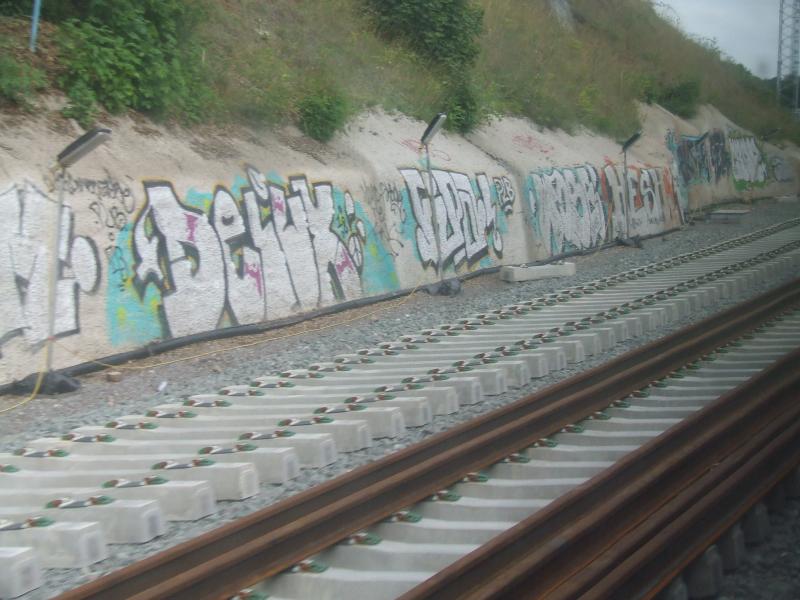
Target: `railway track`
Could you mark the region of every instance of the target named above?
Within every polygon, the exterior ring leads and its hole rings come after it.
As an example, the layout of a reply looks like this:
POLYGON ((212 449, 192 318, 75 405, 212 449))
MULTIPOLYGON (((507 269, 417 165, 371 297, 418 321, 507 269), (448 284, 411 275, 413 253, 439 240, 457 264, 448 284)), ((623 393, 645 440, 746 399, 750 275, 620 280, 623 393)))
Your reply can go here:
MULTIPOLYGON (((800 262, 798 220, 707 249, 552 295, 508 306, 414 334, 301 370, 289 371, 190 399, 183 405, 159 405, 145 415, 130 415, 103 426, 83 427, 58 438, 36 440, 13 455, 0 455, 0 517, 6 524, 0 531, 0 546, 34 546, 47 566, 86 566, 108 555, 107 542, 144 542, 164 532, 164 520, 193 520, 213 512, 215 499, 240 499, 257 493, 259 482, 282 483, 294 477, 300 468, 321 467, 336 460, 337 453, 368 447, 373 437, 397 436, 406 426, 422 426, 436 415, 456 412, 461 404, 482 402, 484 395, 497 394, 608 348, 723 299, 734 298, 798 269, 800 262)), ((178 597, 172 589, 141 597, 178 597)), ((189 581, 176 570, 169 573, 172 582, 189 581)), ((589 470, 576 470, 573 482, 588 477, 589 470)), ((111 584, 122 576, 114 574, 95 583, 111 584)), ((112 593, 132 597, 126 585, 112 593)), ((282 516, 291 520, 304 513, 295 511, 282 516)), ((186 545, 171 550, 181 557, 186 545)), ((299 562, 308 549, 292 555, 299 562)), ((279 572, 259 570, 261 577, 279 572)), ((323 549, 317 537, 314 552, 323 549)))
POLYGON ((644 585, 639 567, 618 567, 633 556, 661 574, 692 560, 692 553, 663 562, 664 549, 652 540, 694 510, 694 521, 676 526, 678 536, 697 531, 691 524, 718 515, 716 530, 699 536, 703 542, 725 531, 752 502, 752 488, 763 494, 800 462, 797 349, 800 332, 800 281, 794 281, 770 296, 762 296, 568 380, 303 493, 291 499, 68 594, 63 598, 220 598, 233 596, 239 587, 262 577, 274 576, 242 597, 299 598, 395 598, 422 581, 405 598, 574 597, 617 597, 618 590, 644 585), (704 498, 725 487, 746 488, 744 504, 729 505, 725 512, 704 498), (437 575, 436 570, 456 561, 461 553, 467 555, 437 575))

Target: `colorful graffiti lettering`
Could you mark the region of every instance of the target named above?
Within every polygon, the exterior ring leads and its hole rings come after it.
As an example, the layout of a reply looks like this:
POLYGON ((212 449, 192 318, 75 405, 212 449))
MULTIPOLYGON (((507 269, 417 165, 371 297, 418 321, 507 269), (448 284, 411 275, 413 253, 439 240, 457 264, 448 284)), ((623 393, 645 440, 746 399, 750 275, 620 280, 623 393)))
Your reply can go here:
POLYGON ((581 167, 560 169, 555 168, 532 173, 528 176, 527 193, 532 225, 550 255, 557 255, 572 249, 585 249, 598 246, 606 239, 607 229, 607 216, 601 193, 601 184, 597 170, 589 164, 581 167))
POLYGON ((700 136, 681 136, 678 140, 674 131, 668 130, 666 139, 668 147, 675 157, 678 172, 684 185, 689 186, 714 182, 718 183, 726 176, 730 174, 731 166, 731 159, 728 151, 725 133, 720 130, 712 130, 700 136))
POLYGON ((708 134, 709 157, 711 168, 716 183, 719 183, 722 179, 730 174, 731 166, 731 162, 730 155, 728 151, 724 132, 720 130, 713 130, 708 134))
POLYGON ((670 130, 667 134, 667 144, 676 157, 681 178, 687 186, 710 182, 711 178, 706 142, 707 136, 681 136, 678 140, 675 133, 670 130))
MULTIPOLYGON (((0 347, 12 338, 21 335, 29 345, 35 346, 47 339, 49 325, 48 308, 52 253, 51 243, 56 219, 56 206, 54 201, 29 181, 0 192, 0 204, 3 208, 7 225, 0 229, 0 311, 3 315, 0 331, 0 347)), ((55 334, 60 337, 79 333, 79 294, 93 294, 97 289, 100 278, 100 264, 96 245, 90 238, 74 235, 74 220, 71 208, 65 205, 62 210, 58 252, 57 281, 55 292, 56 309, 55 322, 55 334)))
MULTIPOLYGON (((365 214, 349 193, 342 192, 326 181, 310 184, 304 176, 291 177, 287 183, 247 165, 246 178, 232 190, 218 185, 209 201, 196 202, 181 201, 169 181, 145 181, 145 203, 130 232, 130 269, 122 269, 122 287, 130 290, 130 294, 117 294, 117 306, 110 310, 112 321, 126 321, 126 307, 132 303, 146 304, 156 313, 162 337, 177 337, 222 326, 258 322, 324 306, 361 296, 365 286, 374 293, 398 287, 393 265, 365 214), (364 272, 379 270, 379 275, 364 272)), ((114 257, 120 265, 125 257, 114 257)))
POLYGON ((598 247, 610 239, 655 233, 663 230, 665 225, 677 225, 680 221, 671 173, 665 168, 628 168, 627 177, 621 165, 609 164, 601 171, 590 165, 568 168, 554 168, 531 173, 527 180, 526 191, 532 228, 550 256, 598 247), (628 185, 629 215, 625 214, 625 189, 628 185))
POLYGON ((779 182, 793 181, 794 176, 790 169, 776 168, 773 159, 766 156, 753 136, 734 131, 726 133, 717 129, 708 132, 699 137, 683 136, 678 141, 673 131, 667 132, 667 145, 674 155, 681 182, 686 186, 704 183, 718 183, 726 177, 732 177, 734 186, 739 190, 762 187, 772 180, 779 182))
POLYGON ((612 206, 612 229, 615 237, 628 237, 652 235, 680 225, 681 221, 672 175, 669 169, 657 167, 641 168, 629 165, 626 179, 622 166, 609 164, 602 170, 607 204, 612 206), (625 179, 628 185, 629 215, 625 215, 625 179))
POLYGON ((485 174, 478 174, 473 182, 466 174, 436 169, 432 170, 433 203, 428 190, 428 175, 416 169, 399 169, 405 183, 411 214, 415 222, 413 235, 422 265, 440 270, 450 267, 457 269, 464 263, 471 266, 489 255, 490 247, 495 256, 502 257, 503 243, 499 217, 512 208, 508 204, 504 209, 498 206, 496 190, 485 174))

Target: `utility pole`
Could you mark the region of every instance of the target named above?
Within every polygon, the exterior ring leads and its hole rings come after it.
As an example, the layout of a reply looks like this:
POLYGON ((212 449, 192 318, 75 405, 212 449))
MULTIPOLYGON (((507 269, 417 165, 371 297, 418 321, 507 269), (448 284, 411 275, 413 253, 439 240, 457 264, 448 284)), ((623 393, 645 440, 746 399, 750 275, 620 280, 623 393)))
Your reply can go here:
POLYGON ((783 92, 790 84, 793 90, 791 110, 796 119, 800 118, 800 0, 781 0, 779 12, 778 60, 776 78, 776 86, 777 102, 783 104, 783 92))

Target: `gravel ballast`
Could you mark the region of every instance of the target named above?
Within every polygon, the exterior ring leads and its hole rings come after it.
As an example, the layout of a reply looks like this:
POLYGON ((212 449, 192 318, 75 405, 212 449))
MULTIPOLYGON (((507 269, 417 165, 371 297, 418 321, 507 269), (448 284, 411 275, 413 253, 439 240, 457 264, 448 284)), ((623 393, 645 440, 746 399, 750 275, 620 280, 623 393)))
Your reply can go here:
MULTIPOLYGON (((82 387, 78 392, 52 397, 41 397, 10 412, 0 414, 0 451, 12 451, 34 438, 62 434, 78 426, 102 423, 125 414, 138 414, 157 404, 179 401, 192 394, 213 392, 226 385, 248 382, 255 377, 331 359, 335 355, 353 351, 486 310, 538 296, 699 249, 800 216, 800 203, 759 202, 740 222, 723 224, 699 221, 678 232, 644 241, 641 250, 621 246, 573 259, 577 264, 577 274, 573 277, 509 284, 501 281, 497 273, 482 275, 464 282, 461 295, 451 297, 432 296, 422 291, 400 299, 351 310, 262 334, 203 343, 113 368, 122 373, 121 381, 108 381, 104 372, 79 377, 82 387), (208 356, 191 358, 219 350, 224 350, 208 356)), ((337 462, 325 469, 304 471, 299 478, 284 486, 262 486, 262 494, 243 502, 220 502, 217 513, 196 523, 169 523, 167 534, 145 546, 114 545, 111 558, 95 565, 87 572, 48 570, 47 585, 25 598, 46 598, 248 513, 475 416, 606 361, 710 314, 704 311, 639 338, 616 345, 611 351, 529 383, 525 387, 492 397, 479 404, 463 407, 457 414, 437 417, 427 426, 408 430, 401 438, 374 440, 371 448, 341 456, 337 462)), ((797 552, 786 552, 786 543, 772 556, 751 561, 732 578, 734 590, 725 589, 725 598, 756 598, 799 597, 797 552), (774 580, 782 595, 794 589, 794 596, 758 595, 770 588, 750 582, 748 569, 754 578, 774 580), (790 560, 793 564, 773 575, 767 568, 784 565, 790 560)), ((798 548, 797 503, 780 518, 787 522, 780 529, 781 535, 794 535, 794 548, 798 548)), ((0 396, 0 410, 21 401, 20 397, 0 396)), ((759 550, 758 558, 768 551, 769 543, 759 550)), ((715 308, 715 312, 733 304, 728 302, 715 308)))

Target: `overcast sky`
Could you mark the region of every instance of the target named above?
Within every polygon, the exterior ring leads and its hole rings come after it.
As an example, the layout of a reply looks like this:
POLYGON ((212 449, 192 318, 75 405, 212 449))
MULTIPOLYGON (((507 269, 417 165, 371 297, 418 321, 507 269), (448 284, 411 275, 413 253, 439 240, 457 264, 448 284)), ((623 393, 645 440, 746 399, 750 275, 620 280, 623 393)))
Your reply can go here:
POLYGON ((685 31, 705 37, 716 39, 721 50, 746 67, 754 74, 763 78, 775 77, 777 66, 778 25, 780 0, 660 0, 664 4, 669 5, 676 12, 685 31))

